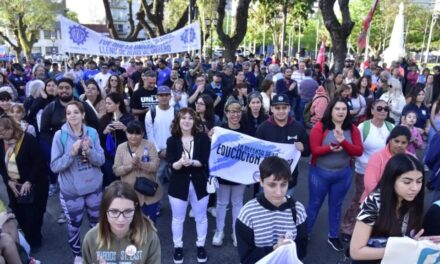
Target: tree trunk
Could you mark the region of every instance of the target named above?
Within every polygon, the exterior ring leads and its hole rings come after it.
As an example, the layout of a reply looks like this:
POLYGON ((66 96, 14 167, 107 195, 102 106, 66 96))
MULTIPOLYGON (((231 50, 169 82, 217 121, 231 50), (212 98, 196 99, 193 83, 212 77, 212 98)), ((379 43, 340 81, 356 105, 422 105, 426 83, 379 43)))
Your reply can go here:
POLYGON ((283 12, 283 19, 282 30, 281 39, 280 52, 280 56, 282 62, 283 60, 284 54, 285 40, 286 36, 286 32, 287 14, 287 4, 283 4, 283 8, 282 6, 283 12))
POLYGON ((348 3, 349 3, 349 0, 338 0, 339 7, 342 15, 342 23, 339 22, 334 12, 334 5, 337 0, 319 0, 319 5, 323 18, 324 23, 326 28, 330 34, 333 48, 334 59, 333 72, 342 72, 347 52, 347 40, 354 26, 354 22, 351 20, 348 3))
POLYGON ((234 25, 234 29, 230 37, 224 32, 223 25, 225 14, 226 0, 219 0, 218 9, 217 7, 218 17, 218 21, 216 29, 218 36, 220 40, 223 44, 225 48, 225 59, 230 62, 234 62, 235 51, 239 46, 243 39, 247 31, 247 24, 249 7, 251 0, 239 0, 237 6, 237 10, 236 14, 238 14, 235 18, 236 20, 234 25))

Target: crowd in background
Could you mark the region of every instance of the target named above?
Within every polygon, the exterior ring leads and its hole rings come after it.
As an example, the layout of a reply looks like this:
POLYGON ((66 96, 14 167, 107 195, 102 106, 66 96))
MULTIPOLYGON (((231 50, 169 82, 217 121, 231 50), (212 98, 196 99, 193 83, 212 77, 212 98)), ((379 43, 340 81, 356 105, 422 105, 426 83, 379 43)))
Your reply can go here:
MULTIPOLYGON (((326 64, 317 64, 315 60, 272 56, 237 55, 234 62, 226 62, 224 58, 203 58, 186 54, 171 54, 166 56, 135 58, 73 56, 62 63, 39 59, 20 63, 0 60, 0 145, 0 172, 7 187, 11 214, 5 214, 6 222, 14 217, 17 221, 8 238, 22 245, 1 257, 9 264, 22 251, 38 250, 44 242, 41 232, 48 197, 58 194, 62 210, 57 220, 59 224, 67 223, 68 241, 76 263, 96 261, 93 251, 106 246, 108 251, 114 250, 108 231, 120 238, 132 233, 132 220, 140 227, 135 232, 155 233, 154 225, 159 219, 162 197, 167 195, 171 206, 175 264, 183 262, 183 225, 189 203, 197 225, 197 262, 204 263, 208 258, 205 246, 208 229, 208 212, 216 218, 213 246, 221 246, 228 231, 242 263, 253 263, 279 247, 278 236, 287 230, 274 225, 269 237, 254 222, 268 223, 267 217, 276 211, 292 213, 300 220, 288 225, 298 246, 298 257, 305 257, 308 238, 313 240, 313 227, 324 199, 328 194, 328 243, 337 251, 343 251, 353 236, 349 252, 354 260, 381 260, 384 251, 377 251, 370 238, 408 235, 424 226, 427 235, 440 235, 440 227, 423 220, 423 199, 425 184, 432 194, 433 207, 429 212, 429 219, 438 219, 440 192, 440 65, 431 69, 418 65, 416 61, 402 59, 389 65, 371 59, 361 62, 347 58, 342 71, 336 72, 326 64), (270 188, 262 181, 254 186, 254 199, 244 206, 245 185, 220 179, 216 194, 208 194, 206 188, 209 178, 209 156, 211 136, 215 126, 274 142, 291 144, 305 157, 311 156, 308 179, 298 179, 298 167, 287 177, 274 175, 275 181, 286 180, 281 197, 293 197, 297 181, 308 181, 309 200, 295 203, 286 198, 274 208, 274 200, 269 198, 270 188), (81 247, 80 230, 85 212, 88 216, 92 235, 87 235, 84 242, 87 248, 81 247), (342 204, 353 182, 355 193, 347 210, 343 213, 342 204), (232 227, 225 227, 226 210, 231 203, 232 227), (261 218, 248 213, 249 208, 266 212, 261 218), (385 188, 391 188, 390 198, 391 204, 383 199, 385 188), (390 186, 390 182, 402 183, 407 192, 390 186), (396 162, 406 164, 400 172, 396 162), (255 240, 246 238, 251 233, 255 240), (145 224, 142 216, 149 218, 145 224), (99 244, 93 240, 98 235, 99 244)), ((150 254, 139 263, 160 263, 160 234, 146 237, 132 236, 122 243, 134 243, 150 254), (144 247, 144 242, 153 248, 144 247)), ((269 163, 259 169, 276 168, 269 163)), ((2 205, 2 212, 9 211, 2 205)))

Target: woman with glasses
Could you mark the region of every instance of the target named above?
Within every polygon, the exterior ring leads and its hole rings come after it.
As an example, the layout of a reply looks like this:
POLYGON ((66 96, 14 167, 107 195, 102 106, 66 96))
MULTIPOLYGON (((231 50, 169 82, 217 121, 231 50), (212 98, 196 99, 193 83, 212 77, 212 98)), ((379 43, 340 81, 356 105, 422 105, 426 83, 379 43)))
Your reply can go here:
POLYGON ((100 167, 104 164, 105 160, 103 149, 101 147, 98 134, 96 130, 84 124, 85 112, 83 104, 77 101, 73 101, 66 104, 65 112, 66 122, 55 134, 53 139, 50 165, 53 172, 59 174, 58 181, 60 188, 60 199, 62 208, 67 219, 69 244, 75 257, 74 264, 82 263, 81 252, 80 231, 85 210, 87 210, 90 228, 97 224, 99 216, 99 212, 98 208, 102 197, 102 173, 100 167))
POLYGON ((346 99, 339 97, 335 97, 329 104, 321 121, 315 124, 311 131, 310 138, 310 144, 312 155, 309 178, 309 204, 307 210, 307 215, 309 219, 307 231, 309 235, 311 234, 321 206, 328 193, 328 205, 329 209, 328 220, 329 225, 328 242, 336 251, 343 251, 343 246, 339 237, 340 220, 342 203, 350 187, 352 176, 351 161, 354 157, 362 155, 363 148, 360 133, 357 127, 352 124, 352 119, 349 114, 349 107, 346 99))
POLYGON ((118 76, 116 75, 112 75, 108 80, 107 85, 106 83, 105 90, 106 94, 113 93, 125 94, 124 93, 124 88, 122 79, 118 76))
POLYGON ((24 132, 19 125, 13 118, 3 114, 0 118, 0 174, 2 175, 6 188, 9 200, 9 205, 25 235, 26 239, 34 251, 41 246, 42 240, 41 229, 43 222, 43 216, 46 209, 48 194, 48 184, 46 163, 37 140, 34 136, 24 132))
POLYGON ((141 206, 135 191, 127 182, 116 181, 106 188, 100 207, 100 219, 98 224, 86 233, 82 247, 83 263, 121 263, 127 260, 127 263, 152 264, 161 264, 161 251, 159 238, 155 229, 152 223, 143 217, 141 206))
POLYGON ((390 113, 390 117, 393 121, 394 119, 394 124, 399 124, 400 122, 400 118, 403 110, 406 104, 405 98, 402 91, 402 87, 400 81, 397 80, 391 77, 388 81, 389 87, 388 91, 387 91, 380 96, 380 99, 386 102, 387 102, 390 113))
POLYGON ((388 137, 386 142, 386 146, 371 156, 367 164, 365 169, 364 184, 364 191, 361 196, 360 202, 363 202, 368 195, 374 190, 380 181, 386 166, 387 162, 395 155, 404 153, 412 155, 407 151, 407 147, 410 141, 411 137, 411 132, 407 127, 403 126, 395 126, 388 137))
POLYGON ((98 118, 98 119, 102 117, 106 112, 105 104, 105 100, 102 98, 101 91, 97 83, 94 79, 89 79, 86 83, 85 93, 81 96, 80 95, 80 99, 89 104, 94 111, 98 118))
POLYGON ((360 198, 364 190, 364 182, 365 168, 368 161, 374 153, 382 149, 386 145, 386 141, 391 131, 394 127, 394 125, 386 120, 389 110, 389 108, 386 102, 381 100, 376 100, 371 105, 371 109, 366 111, 367 115, 367 120, 361 123, 358 127, 361 135, 363 147, 363 154, 355 159, 355 173, 354 177, 355 185, 355 191, 350 206, 346 211, 341 226, 341 238, 344 242, 348 242, 351 238, 351 237, 358 212, 359 212, 360 198))
POLYGON ((205 244, 208 226, 207 213, 208 200, 209 198, 206 188, 209 172, 208 163, 210 151, 210 144, 209 137, 204 133, 198 131, 200 127, 199 120, 194 110, 190 108, 183 108, 177 114, 171 125, 171 132, 172 136, 167 139, 166 159, 171 166, 171 173, 168 192, 169 201, 171 206, 172 214, 172 222, 171 227, 175 252, 173 257, 174 263, 183 263, 184 258, 183 247, 183 229, 188 203, 190 203, 194 216, 196 224, 197 239, 196 243, 197 251, 197 259, 198 263, 205 263, 208 259, 205 249, 205 244))
MULTIPOLYGON (((220 246, 223 244, 226 213, 227 207, 230 201, 232 205, 232 232, 231 236, 233 245, 237 247, 237 242, 235 234, 235 221, 243 205, 243 197, 246 185, 236 183, 221 179, 218 179, 219 184, 219 188, 217 192, 216 224, 216 230, 211 244, 215 246, 220 246)), ((227 102, 224 109, 227 122, 222 125, 222 127, 230 130, 244 134, 249 134, 246 126, 241 123, 242 115, 242 105, 237 101, 231 101, 227 102)))
POLYGON ((211 96, 205 94, 201 94, 203 95, 199 96, 195 103, 196 109, 196 113, 202 123, 203 131, 204 132, 208 134, 214 126, 218 126, 221 125, 220 118, 215 114, 214 103, 214 102, 211 96))
POLYGON ((144 139, 144 129, 142 124, 138 121, 132 121, 127 124, 125 131, 127 141, 118 145, 116 152, 113 168, 114 174, 122 179, 121 181, 126 182, 134 188, 137 177, 144 177, 151 181, 156 183, 158 187, 154 194, 149 196, 136 191, 142 212, 147 216, 155 223, 157 217, 156 213, 163 193, 160 183, 156 176, 156 173, 159 167, 159 159, 157 151, 154 145, 151 141, 144 139))

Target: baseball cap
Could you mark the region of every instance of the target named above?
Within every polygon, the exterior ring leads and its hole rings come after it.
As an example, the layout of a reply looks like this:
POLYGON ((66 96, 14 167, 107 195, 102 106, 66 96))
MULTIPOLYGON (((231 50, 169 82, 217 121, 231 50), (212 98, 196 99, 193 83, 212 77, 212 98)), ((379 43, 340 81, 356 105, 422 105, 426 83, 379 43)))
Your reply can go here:
POLYGON ((158 96, 160 94, 170 94, 171 92, 170 88, 167 86, 162 85, 164 86, 160 86, 157 88, 157 92, 158 96))
POLYGON ((271 105, 271 106, 280 105, 290 105, 289 100, 287 96, 288 95, 281 94, 279 95, 275 95, 272 100, 271 105))

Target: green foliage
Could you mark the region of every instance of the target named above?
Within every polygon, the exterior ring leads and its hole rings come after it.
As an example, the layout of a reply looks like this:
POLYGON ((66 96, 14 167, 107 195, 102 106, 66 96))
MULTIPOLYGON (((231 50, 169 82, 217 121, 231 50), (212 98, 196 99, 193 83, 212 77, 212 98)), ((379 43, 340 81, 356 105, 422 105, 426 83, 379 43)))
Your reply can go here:
POLYGON ((164 26, 167 29, 171 29, 175 27, 178 21, 181 16, 185 11, 188 5, 189 0, 169 0, 169 1, 165 3, 165 7, 164 26))
MULTIPOLYGON (((8 1, 0 1, 0 25, 10 29, 14 34, 20 48, 24 51, 26 55, 29 55, 33 45, 37 40, 39 36, 39 29, 51 30, 53 28, 55 16, 55 12, 60 9, 60 4, 56 2, 45 0, 10 0, 8 1)), ((0 32, 4 35, 5 32, 0 32)))
POLYGON ((78 14, 75 12, 68 9, 66 9, 65 16, 69 19, 76 22, 79 22, 78 18, 78 14))
MULTIPOLYGON (((388 46, 390 37, 394 23, 395 18, 399 11, 399 5, 402 1, 405 5, 404 13, 405 27, 405 34, 409 26, 408 34, 406 38, 406 48, 412 51, 421 50, 426 24, 428 25, 426 34, 425 45, 426 46, 431 20, 431 14, 432 10, 424 8, 414 4, 410 4, 408 0, 381 0, 377 8, 371 24, 370 41, 370 45, 377 56, 388 46)), ((357 45, 357 39, 361 30, 363 20, 368 14, 373 2, 372 0, 354 0, 350 2, 350 11, 353 19, 356 23, 351 35, 349 41, 353 46, 357 45)), ((431 48, 440 48, 440 27, 437 22, 432 39, 431 48)))

